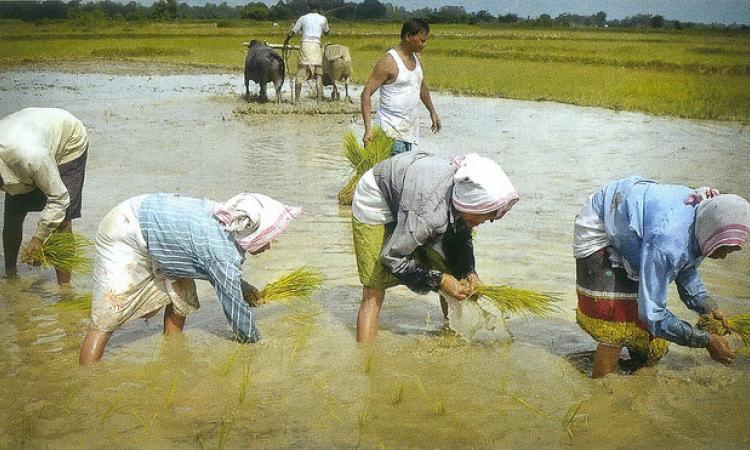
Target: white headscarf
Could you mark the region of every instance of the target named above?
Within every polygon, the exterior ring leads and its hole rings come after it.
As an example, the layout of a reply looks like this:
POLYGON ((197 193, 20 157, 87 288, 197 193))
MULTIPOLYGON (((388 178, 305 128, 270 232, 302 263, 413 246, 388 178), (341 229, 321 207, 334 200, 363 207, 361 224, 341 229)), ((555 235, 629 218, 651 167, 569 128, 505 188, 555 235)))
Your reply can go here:
POLYGON ((244 249, 251 252, 259 250, 279 235, 284 232, 293 218, 298 216, 302 213, 302 209, 298 207, 287 206, 265 195, 254 193, 243 193, 235 196, 223 203, 219 203, 215 209, 214 214, 226 230, 232 233, 237 243, 244 249))
POLYGON ((739 196, 731 194, 722 194, 700 202, 696 211, 695 236, 699 243, 703 256, 710 256, 717 249, 722 246, 743 246, 750 232, 750 206, 746 200, 739 196))
POLYGON ((518 195, 510 180, 500 166, 490 159, 472 153, 466 155, 462 158, 453 160, 459 167, 454 176, 454 185, 452 197, 453 206, 459 211, 475 214, 484 214, 497 212, 495 219, 501 218, 518 200, 518 195))

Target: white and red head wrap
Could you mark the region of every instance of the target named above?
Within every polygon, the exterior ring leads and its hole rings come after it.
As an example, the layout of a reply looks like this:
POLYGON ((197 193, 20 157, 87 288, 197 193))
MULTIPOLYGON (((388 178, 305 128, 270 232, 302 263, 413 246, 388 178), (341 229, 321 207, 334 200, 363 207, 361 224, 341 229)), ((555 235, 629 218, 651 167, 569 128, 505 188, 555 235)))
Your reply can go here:
POLYGON ((704 256, 708 256, 721 246, 743 246, 750 232, 750 206, 747 201, 738 195, 728 194, 721 194, 698 203, 696 214, 695 235, 704 256))
POLYGON ((454 176, 454 184, 452 196, 453 206, 459 211, 474 214, 485 214, 496 212, 495 220, 501 218, 518 200, 518 195, 510 180, 500 166, 490 159, 472 153, 460 158, 455 158, 452 163, 459 167, 454 176))
POLYGON ((302 209, 298 207, 287 206, 265 195, 254 193, 243 193, 235 196, 223 203, 219 203, 215 209, 214 214, 226 230, 232 233, 237 243, 247 251, 254 252, 259 250, 285 231, 292 219, 302 214, 302 209))

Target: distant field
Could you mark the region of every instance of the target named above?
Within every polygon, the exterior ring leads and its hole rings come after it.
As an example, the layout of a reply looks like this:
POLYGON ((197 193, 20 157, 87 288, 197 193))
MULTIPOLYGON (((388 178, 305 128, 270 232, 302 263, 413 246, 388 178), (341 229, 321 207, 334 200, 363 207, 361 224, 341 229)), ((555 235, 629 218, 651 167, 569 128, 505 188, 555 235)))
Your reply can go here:
MULTIPOLYGON (((596 30, 577 31, 479 27, 466 25, 435 25, 423 59, 430 88, 471 95, 551 101, 693 118, 750 122, 750 34, 731 34, 727 32, 643 32, 596 30)), ((184 65, 193 70, 222 70, 242 72, 244 49, 240 44, 253 38, 281 44, 290 23, 272 29, 271 23, 244 23, 222 28, 213 23, 193 23, 95 26, 77 25, 62 22, 40 25, 12 21, 0 22, 0 68, 31 64, 106 60, 151 61, 184 65)), ((349 46, 355 63, 354 82, 363 84, 378 56, 398 42, 399 24, 332 23, 327 41, 349 46)))

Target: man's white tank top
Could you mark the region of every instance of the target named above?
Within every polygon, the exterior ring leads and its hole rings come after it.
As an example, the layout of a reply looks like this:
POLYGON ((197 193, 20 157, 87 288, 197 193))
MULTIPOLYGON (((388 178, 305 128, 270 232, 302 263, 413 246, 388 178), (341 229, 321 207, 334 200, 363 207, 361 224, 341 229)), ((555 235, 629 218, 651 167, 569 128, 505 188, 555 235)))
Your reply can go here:
POLYGON ((414 70, 408 70, 395 48, 388 51, 396 63, 398 72, 397 79, 393 83, 380 86, 380 105, 375 118, 387 135, 395 139, 416 144, 419 136, 419 117, 420 91, 423 78, 423 73, 419 59, 415 53, 416 66, 414 70))

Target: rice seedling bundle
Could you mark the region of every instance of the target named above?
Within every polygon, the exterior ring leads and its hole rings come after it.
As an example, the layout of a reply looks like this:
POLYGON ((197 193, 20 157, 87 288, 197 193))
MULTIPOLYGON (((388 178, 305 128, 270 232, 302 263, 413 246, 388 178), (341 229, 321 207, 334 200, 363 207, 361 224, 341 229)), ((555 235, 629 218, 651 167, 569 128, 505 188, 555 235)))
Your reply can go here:
POLYGON ((344 154, 348 161, 352 169, 352 175, 345 185, 341 189, 338 194, 338 200, 341 205, 351 205, 354 192, 357 183, 363 174, 377 163, 391 157, 394 140, 386 135, 381 128, 375 127, 373 134, 373 139, 364 147, 360 146, 358 138, 351 131, 347 133, 344 139, 344 154))
POLYGON ((745 347, 750 347, 750 313, 746 313, 740 315, 734 316, 728 319, 728 322, 730 330, 741 338, 745 347))
POLYGON ((44 266, 67 272, 87 272, 91 270, 93 264, 91 259, 86 254, 86 250, 93 245, 86 237, 80 234, 72 232, 64 232, 54 231, 43 241, 41 252, 34 255, 30 255, 24 252, 23 261, 31 263, 38 263, 44 266))
POLYGON ((296 298, 309 298, 313 293, 321 287, 324 279, 321 273, 303 266, 295 270, 266 285, 260 292, 263 302, 280 302, 296 298))
POLYGON ((736 334, 742 340, 745 347, 750 347, 750 313, 745 313, 728 318, 727 320, 729 327, 729 331, 725 328, 721 321, 717 320, 710 316, 705 315, 700 318, 697 324, 698 328, 702 329, 711 333, 719 335, 728 335, 730 332, 736 334))
POLYGON ((526 313, 541 316, 556 309, 553 303, 559 300, 559 299, 551 295, 530 290, 515 288, 505 285, 492 285, 480 284, 475 287, 475 293, 489 300, 493 303, 502 311, 515 314, 520 313, 526 313))

